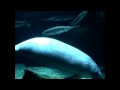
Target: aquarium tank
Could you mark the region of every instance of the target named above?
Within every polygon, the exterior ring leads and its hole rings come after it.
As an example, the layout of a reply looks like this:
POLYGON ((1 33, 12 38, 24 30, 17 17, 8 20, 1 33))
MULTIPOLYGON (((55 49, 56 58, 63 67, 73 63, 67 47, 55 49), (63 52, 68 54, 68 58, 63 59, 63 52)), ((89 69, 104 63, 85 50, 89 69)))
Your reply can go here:
POLYGON ((105 79, 105 11, 15 11, 15 79, 105 79))

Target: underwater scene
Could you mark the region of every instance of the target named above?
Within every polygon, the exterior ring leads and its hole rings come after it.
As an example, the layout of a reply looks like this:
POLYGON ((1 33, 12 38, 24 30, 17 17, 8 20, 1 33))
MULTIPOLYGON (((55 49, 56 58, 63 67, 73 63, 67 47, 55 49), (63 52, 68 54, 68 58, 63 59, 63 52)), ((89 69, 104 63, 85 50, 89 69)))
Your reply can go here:
POLYGON ((15 79, 105 79, 105 11, 16 11, 15 14, 15 79))

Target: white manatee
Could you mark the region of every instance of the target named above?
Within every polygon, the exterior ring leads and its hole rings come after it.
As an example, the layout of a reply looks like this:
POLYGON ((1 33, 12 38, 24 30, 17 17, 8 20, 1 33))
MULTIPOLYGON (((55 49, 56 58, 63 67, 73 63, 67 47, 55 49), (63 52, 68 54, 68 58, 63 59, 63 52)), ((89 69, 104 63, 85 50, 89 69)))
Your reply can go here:
POLYGON ((56 68, 60 70, 71 72, 75 74, 77 74, 82 77, 88 77, 97 78, 101 79, 102 77, 101 72, 98 66, 97 65, 90 56, 86 54, 80 50, 72 46, 58 40, 50 38, 44 37, 35 37, 37 38, 32 38, 22 42, 16 45, 15 46, 15 52, 17 52, 26 56, 32 59, 41 64, 43 64, 48 67, 56 68))

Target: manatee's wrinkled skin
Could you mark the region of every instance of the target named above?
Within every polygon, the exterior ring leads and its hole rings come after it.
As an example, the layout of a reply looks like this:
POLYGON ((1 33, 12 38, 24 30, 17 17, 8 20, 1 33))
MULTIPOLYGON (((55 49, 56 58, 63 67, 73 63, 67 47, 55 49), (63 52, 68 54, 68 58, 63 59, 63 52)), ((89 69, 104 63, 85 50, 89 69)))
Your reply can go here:
POLYGON ((65 43, 55 39, 44 37, 36 37, 22 42, 16 45, 15 46, 15 52, 21 53, 22 54, 30 58, 31 58, 39 63, 43 64, 49 67, 57 68, 61 70, 65 70, 73 73, 76 74, 80 75, 82 77, 86 77, 99 78, 101 79, 102 77, 101 72, 99 68, 96 63, 92 60, 92 58, 80 50, 76 48, 65 43))

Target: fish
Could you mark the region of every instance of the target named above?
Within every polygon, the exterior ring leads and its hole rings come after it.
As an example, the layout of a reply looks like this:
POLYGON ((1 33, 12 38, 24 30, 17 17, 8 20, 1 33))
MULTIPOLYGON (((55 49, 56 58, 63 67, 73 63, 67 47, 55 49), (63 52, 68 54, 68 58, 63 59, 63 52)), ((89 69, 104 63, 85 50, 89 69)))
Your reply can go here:
POLYGON ((15 28, 21 27, 24 26, 30 27, 31 23, 32 22, 20 21, 15 21, 15 28))
POLYGON ((46 19, 41 19, 44 21, 65 21, 73 19, 75 17, 67 16, 55 16, 57 17, 53 17, 46 19))
POLYGON ((56 26, 48 29, 43 32, 42 31, 42 35, 46 36, 50 35, 54 35, 63 33, 73 29, 79 27, 79 25, 75 26, 56 26))
POLYGON ((89 11, 82 11, 70 24, 73 26, 79 23, 80 22, 81 22, 88 12, 89 11))

